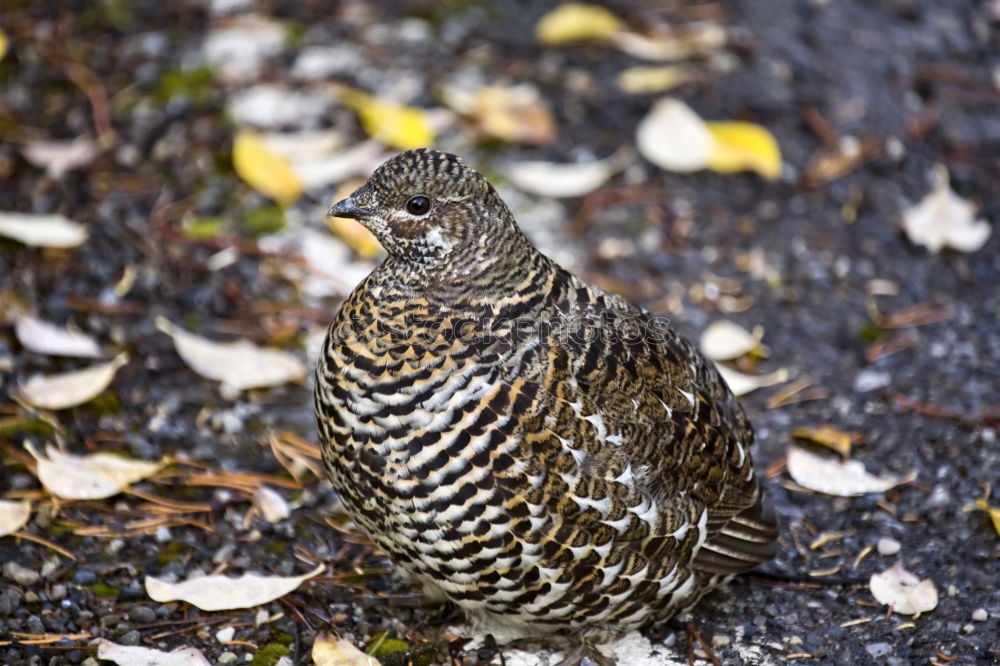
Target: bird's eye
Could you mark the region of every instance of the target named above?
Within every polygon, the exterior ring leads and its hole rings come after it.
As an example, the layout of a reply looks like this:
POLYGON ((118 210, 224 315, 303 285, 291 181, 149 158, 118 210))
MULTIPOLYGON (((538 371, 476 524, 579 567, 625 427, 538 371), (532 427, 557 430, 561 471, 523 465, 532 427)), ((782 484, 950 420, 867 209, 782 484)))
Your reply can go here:
POLYGON ((424 215, 430 210, 430 199, 425 196, 419 195, 410 198, 406 203, 406 209, 409 214, 420 216, 424 215))

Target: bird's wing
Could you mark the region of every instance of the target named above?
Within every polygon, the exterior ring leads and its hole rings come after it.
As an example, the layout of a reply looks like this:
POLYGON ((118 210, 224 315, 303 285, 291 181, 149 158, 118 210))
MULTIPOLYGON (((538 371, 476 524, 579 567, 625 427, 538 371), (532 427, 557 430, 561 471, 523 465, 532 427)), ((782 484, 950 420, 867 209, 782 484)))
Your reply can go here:
POLYGON ((565 522, 627 525, 619 536, 642 541, 678 534, 696 555, 691 565, 709 573, 733 573, 749 570, 774 555, 777 527, 775 513, 761 492, 750 455, 754 435, 743 412, 713 366, 679 336, 621 298, 595 289, 578 289, 575 302, 561 310, 593 327, 588 336, 565 331, 549 335, 533 350, 538 375, 529 379, 534 407, 524 419, 534 438, 532 455, 548 468, 537 471, 546 476, 558 475, 549 501, 565 522), (600 513, 608 505, 628 507, 625 512, 600 513))

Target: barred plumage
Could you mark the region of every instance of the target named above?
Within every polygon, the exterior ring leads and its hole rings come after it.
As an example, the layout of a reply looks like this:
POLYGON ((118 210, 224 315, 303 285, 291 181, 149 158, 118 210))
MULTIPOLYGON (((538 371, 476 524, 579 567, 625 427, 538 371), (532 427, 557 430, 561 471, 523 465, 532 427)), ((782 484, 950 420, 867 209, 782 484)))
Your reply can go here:
POLYGON ((660 320, 616 295, 591 287, 538 252, 520 231, 505 204, 483 177, 450 154, 419 150, 401 154, 382 165, 358 191, 332 208, 330 214, 357 218, 376 234, 389 256, 343 303, 330 329, 317 369, 315 404, 325 463, 344 505, 362 529, 427 593, 453 601, 480 622, 541 631, 617 632, 649 625, 689 606, 731 574, 752 569, 776 551, 776 519, 758 485, 751 458, 753 432, 743 412, 711 364, 660 320))

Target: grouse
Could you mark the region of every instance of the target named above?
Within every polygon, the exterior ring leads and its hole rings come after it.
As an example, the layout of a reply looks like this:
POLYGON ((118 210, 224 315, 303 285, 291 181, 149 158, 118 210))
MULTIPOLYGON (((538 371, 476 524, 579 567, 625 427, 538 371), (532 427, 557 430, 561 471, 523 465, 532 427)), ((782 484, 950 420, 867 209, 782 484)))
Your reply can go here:
POLYGON ((752 569, 776 553, 777 519, 758 482, 750 455, 755 436, 744 412, 712 365, 659 318, 615 295, 587 284, 540 253, 520 230, 507 206, 485 178, 453 155, 424 149, 405 152, 383 163, 362 187, 330 208, 329 215, 357 219, 377 236, 388 256, 342 303, 328 332, 316 370, 315 407, 325 467, 351 518, 429 598, 454 601, 474 623, 536 634, 568 632, 593 642, 655 623, 689 607, 732 575, 752 569))

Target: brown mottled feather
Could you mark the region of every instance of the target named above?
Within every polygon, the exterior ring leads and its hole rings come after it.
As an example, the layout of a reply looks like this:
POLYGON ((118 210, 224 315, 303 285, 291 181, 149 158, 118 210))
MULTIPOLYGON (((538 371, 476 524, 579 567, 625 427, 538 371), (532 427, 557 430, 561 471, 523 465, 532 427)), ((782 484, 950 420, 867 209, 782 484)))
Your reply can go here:
POLYGON ((691 605, 730 574, 748 570, 775 554, 777 520, 760 490, 751 459, 753 433, 744 413, 712 365, 658 318, 567 273, 530 245, 491 185, 453 156, 431 151, 409 151, 380 166, 366 184, 331 212, 357 217, 377 235, 390 256, 345 300, 330 330, 317 371, 316 409, 326 465, 347 509, 371 538, 389 553, 406 574, 432 594, 452 599, 480 622, 543 630, 621 631, 653 623, 691 605), (413 205, 412 197, 426 197, 429 210, 413 205))

